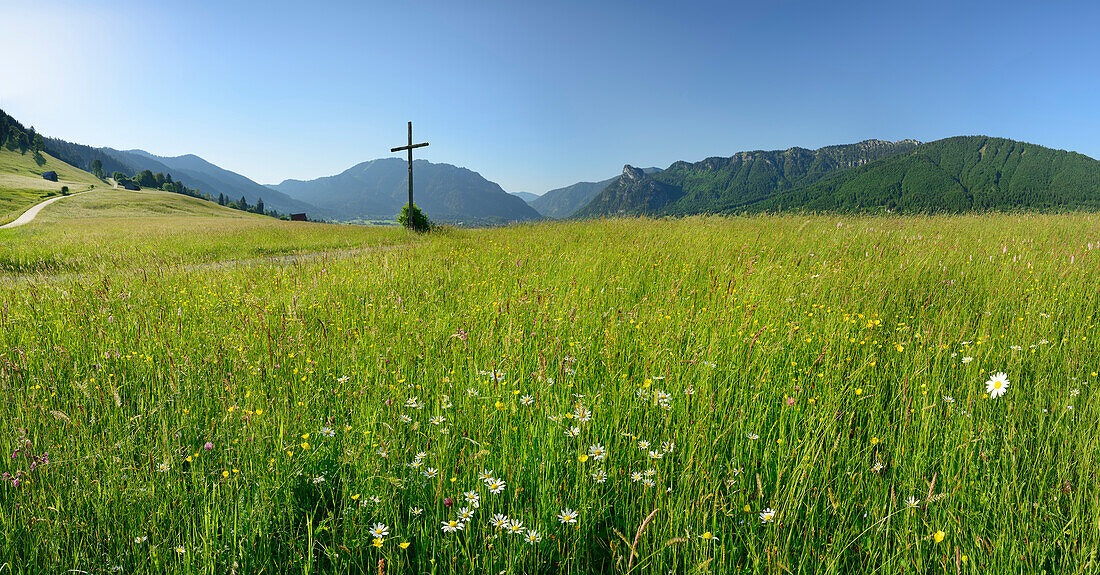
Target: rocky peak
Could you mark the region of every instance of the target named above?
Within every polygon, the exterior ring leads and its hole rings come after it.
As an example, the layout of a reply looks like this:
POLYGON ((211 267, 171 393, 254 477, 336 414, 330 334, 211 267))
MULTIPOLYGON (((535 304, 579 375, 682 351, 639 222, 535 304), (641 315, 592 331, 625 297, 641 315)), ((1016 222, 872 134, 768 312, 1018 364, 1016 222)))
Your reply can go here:
POLYGON ((632 180, 640 180, 646 175, 642 169, 634 167, 628 164, 624 166, 622 177, 623 179, 632 180))
POLYGON ((870 139, 857 143, 863 149, 875 149, 887 146, 895 146, 901 144, 906 144, 921 145, 920 141, 912 139, 905 139, 894 142, 875 139, 870 139))

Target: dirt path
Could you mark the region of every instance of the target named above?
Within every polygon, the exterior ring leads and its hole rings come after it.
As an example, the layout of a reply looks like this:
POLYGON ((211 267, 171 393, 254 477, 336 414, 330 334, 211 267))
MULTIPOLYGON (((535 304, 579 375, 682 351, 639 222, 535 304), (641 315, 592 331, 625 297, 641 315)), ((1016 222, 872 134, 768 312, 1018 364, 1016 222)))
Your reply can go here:
POLYGON ((32 207, 22 214, 15 220, 7 224, 0 225, 0 229, 5 229, 12 228, 24 225, 32 221, 38 214, 41 210, 52 203, 65 198, 77 196, 89 192, 89 191, 51 198, 32 207))

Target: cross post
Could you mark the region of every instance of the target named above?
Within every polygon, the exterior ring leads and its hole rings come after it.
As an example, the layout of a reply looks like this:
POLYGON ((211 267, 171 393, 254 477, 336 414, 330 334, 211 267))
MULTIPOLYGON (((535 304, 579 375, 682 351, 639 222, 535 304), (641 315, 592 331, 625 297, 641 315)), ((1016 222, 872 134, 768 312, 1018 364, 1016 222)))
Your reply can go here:
POLYGON ((408 154, 408 172, 409 194, 408 210, 411 217, 413 206, 413 154, 412 150, 416 148, 425 147, 429 145, 427 142, 414 145, 412 135, 412 122, 408 121, 408 144, 405 146, 392 148, 390 152, 397 152, 407 150, 408 154))

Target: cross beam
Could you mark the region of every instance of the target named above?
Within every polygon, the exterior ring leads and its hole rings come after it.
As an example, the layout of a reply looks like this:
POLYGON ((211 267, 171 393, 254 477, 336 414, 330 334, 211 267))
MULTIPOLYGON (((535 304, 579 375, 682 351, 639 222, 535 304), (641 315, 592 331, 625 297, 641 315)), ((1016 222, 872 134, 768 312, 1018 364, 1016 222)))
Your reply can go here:
POLYGON ((430 144, 426 143, 413 144, 412 131, 412 121, 408 123, 408 144, 404 146, 392 148, 390 152, 408 151, 408 173, 409 195, 408 209, 411 218, 413 203, 413 154, 412 150, 416 148, 425 147, 430 144))

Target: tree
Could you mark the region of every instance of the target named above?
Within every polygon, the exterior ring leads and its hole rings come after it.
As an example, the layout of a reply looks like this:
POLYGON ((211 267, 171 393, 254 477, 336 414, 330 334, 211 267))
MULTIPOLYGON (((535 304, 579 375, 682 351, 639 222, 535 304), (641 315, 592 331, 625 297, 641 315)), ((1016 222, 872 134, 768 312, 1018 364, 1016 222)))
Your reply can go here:
POLYGON ((33 137, 32 148, 36 154, 40 154, 45 148, 45 143, 44 139, 41 135, 36 133, 33 137))
POLYGON ((237 208, 244 211, 248 211, 249 207, 245 196, 242 196, 240 200, 239 201, 237 208))
POLYGON ((413 203, 410 214, 409 204, 406 204, 398 218, 398 223, 414 231, 420 233, 426 232, 431 230, 433 225, 429 218, 413 203))
POLYGON ((164 174, 159 172, 154 175, 155 183, 155 187, 162 188, 166 182, 164 174))
POLYGON ((224 194, 225 193, 219 193, 218 200, 218 204, 222 206, 226 206, 226 198, 224 194))
POLYGON ((143 187, 148 187, 153 188, 157 187, 157 182, 153 173, 149 170, 142 170, 135 179, 137 184, 143 187))
POLYGON ((97 158, 93 161, 91 165, 92 171, 95 176, 100 179, 104 179, 104 173, 101 160, 97 158))
POLYGON ((261 215, 265 213, 264 208, 264 203, 262 198, 258 198, 257 204, 255 206, 254 212, 261 215))
POLYGON ((165 176, 165 181, 170 184, 174 182, 170 173, 169 173, 165 176))

